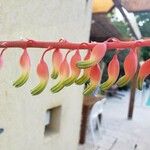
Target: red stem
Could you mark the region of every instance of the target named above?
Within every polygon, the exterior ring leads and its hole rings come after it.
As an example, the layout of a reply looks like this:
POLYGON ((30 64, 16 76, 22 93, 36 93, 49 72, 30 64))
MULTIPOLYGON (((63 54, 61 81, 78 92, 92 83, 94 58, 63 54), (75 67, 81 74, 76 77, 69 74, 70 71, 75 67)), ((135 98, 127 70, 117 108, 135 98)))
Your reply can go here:
POLYGON ((44 59, 44 57, 47 52, 52 50, 54 48, 50 46, 43 52, 41 59, 44 59))
MULTIPOLYGON (((50 46, 54 48, 68 49, 72 50, 80 48, 81 49, 87 49, 87 45, 86 44, 76 43, 69 42, 65 41, 59 42, 52 42, 36 41, 32 40, 24 41, 20 40, 22 41, 0 41, 0 48, 25 48, 23 47, 30 48, 48 48, 50 46)), ((107 49, 123 48, 140 47, 150 46, 150 39, 146 39, 144 40, 128 41, 118 41, 106 42, 107 46, 107 49)), ((94 42, 92 43, 87 43, 88 45, 88 49, 91 49, 98 43, 94 42)))
POLYGON ((2 56, 4 52, 7 48, 3 48, 1 52, 0 51, 0 56, 2 56))

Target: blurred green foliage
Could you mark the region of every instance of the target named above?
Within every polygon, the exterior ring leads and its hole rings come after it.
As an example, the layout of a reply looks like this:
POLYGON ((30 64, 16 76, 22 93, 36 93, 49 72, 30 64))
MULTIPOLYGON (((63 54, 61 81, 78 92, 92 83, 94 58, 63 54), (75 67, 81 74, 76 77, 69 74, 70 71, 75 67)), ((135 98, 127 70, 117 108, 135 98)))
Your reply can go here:
POLYGON ((126 39, 131 38, 131 35, 130 30, 127 23, 122 20, 119 19, 116 15, 114 11, 112 11, 112 12, 107 14, 107 17, 110 19, 111 23, 115 26, 113 27, 117 27, 116 28, 119 32, 122 38, 122 39, 126 39))
MULTIPOLYGON (((139 28, 143 37, 150 37, 150 12, 144 12, 140 13, 135 13, 136 19, 139 26, 139 28)), ((146 60, 150 58, 150 47, 143 47, 141 53, 141 59, 146 60)))
MULTIPOLYGON (((137 12, 139 13, 135 13, 135 16, 141 33, 143 38, 148 37, 150 37, 150 12, 137 12)), ((126 39, 131 38, 130 28, 129 30, 127 23, 123 21, 120 21, 114 12, 112 12, 107 15, 110 19, 112 23, 117 29, 120 33, 123 39, 126 39)), ((141 52, 140 57, 142 60, 146 60, 150 58, 150 47, 143 47, 141 52)))
POLYGON ((143 12, 141 13, 135 13, 136 19, 139 26, 139 28, 143 37, 149 37, 150 35, 150 12, 143 12))
POLYGON ((127 24, 122 21, 113 21, 112 23, 117 29, 121 35, 121 37, 124 39, 132 37, 131 36, 130 31, 127 25, 127 24))

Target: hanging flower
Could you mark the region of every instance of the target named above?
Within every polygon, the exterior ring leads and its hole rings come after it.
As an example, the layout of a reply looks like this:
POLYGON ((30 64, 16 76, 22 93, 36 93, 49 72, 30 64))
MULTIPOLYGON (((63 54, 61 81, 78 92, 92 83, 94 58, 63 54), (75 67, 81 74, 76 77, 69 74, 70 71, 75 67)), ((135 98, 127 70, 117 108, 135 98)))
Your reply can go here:
POLYGON ((20 76, 13 84, 15 87, 19 87, 25 84, 29 77, 30 67, 31 66, 30 63, 30 59, 26 49, 24 49, 24 51, 22 55, 21 56, 20 60, 20 64, 22 71, 21 75, 20 76))
POLYGON ((136 72, 138 63, 136 51, 135 49, 131 49, 129 53, 125 59, 124 63, 124 67, 125 75, 118 80, 117 83, 118 86, 121 87, 127 84, 134 76, 136 72))
POLYGON ((80 69, 76 66, 77 62, 81 60, 81 57, 79 51, 78 49, 72 57, 70 62, 71 72, 71 76, 65 80, 64 84, 66 85, 64 86, 71 86, 69 85, 73 84, 80 74, 80 69))
POLYGON ((99 83, 101 78, 101 73, 100 69, 99 64, 94 65, 96 66, 91 67, 90 78, 90 82, 86 89, 84 90, 83 94, 86 95, 90 95, 95 89, 99 83))
POLYGON ((88 68, 95 65, 99 63, 104 56, 107 48, 106 43, 100 43, 96 45, 92 50, 90 58, 88 60, 80 61, 77 63, 77 66, 80 68, 84 68, 82 69, 88 68))
POLYGON ((138 74, 137 83, 137 88, 140 90, 142 90, 142 85, 145 78, 149 75, 150 75, 150 59, 146 60, 142 66, 141 66, 138 74))
MULTIPOLYGON (((81 85, 87 82, 90 78, 90 73, 91 67, 89 68, 84 69, 83 75, 75 81, 76 84, 81 85)), ((88 60, 90 58, 91 52, 89 49, 88 51, 84 59, 84 60, 88 60)))
POLYGON ((31 94, 33 95, 37 95, 41 93, 45 88, 48 82, 49 76, 48 66, 47 65, 45 61, 43 60, 45 59, 41 59, 40 62, 37 67, 37 73, 39 77, 40 81, 40 82, 36 87, 31 90, 31 94))
POLYGON ((67 61, 66 56, 60 66, 60 74, 59 72, 60 76, 60 81, 55 85, 51 88, 51 90, 53 93, 57 93, 58 92, 62 89, 64 88, 65 84, 64 83, 69 76, 70 72, 70 67, 67 61))
POLYGON ((55 49, 54 53, 53 51, 52 60, 53 70, 51 76, 51 78, 56 79, 58 77, 60 66, 63 60, 63 56, 61 52, 60 53, 60 49, 55 49))
POLYGON ((107 82, 106 80, 103 84, 102 83, 100 87, 102 91, 104 91, 110 88, 116 81, 118 77, 119 73, 119 63, 116 53, 113 57, 113 58, 110 62, 108 66, 108 77, 107 82))

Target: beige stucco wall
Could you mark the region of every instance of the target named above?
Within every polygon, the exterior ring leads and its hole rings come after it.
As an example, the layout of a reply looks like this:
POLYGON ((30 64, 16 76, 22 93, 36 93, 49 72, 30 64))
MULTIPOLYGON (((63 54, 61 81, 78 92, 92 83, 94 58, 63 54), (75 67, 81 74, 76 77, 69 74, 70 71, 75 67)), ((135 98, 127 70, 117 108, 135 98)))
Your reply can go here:
MULTIPOLYGON (((40 54, 42 53, 42 49, 29 49, 29 52, 31 59, 32 68, 29 81, 22 87, 17 89, 12 86, 12 82, 17 78, 20 72, 19 63, 19 57, 22 51, 18 49, 10 49, 4 53, 4 63, 3 67, 0 71, 0 128, 4 128, 5 131, 0 135, 0 150, 77 150, 81 115, 82 97, 82 87, 74 86, 67 88, 57 94, 53 94, 49 92, 50 87, 57 81, 50 81, 45 91, 40 96, 31 96, 30 91, 38 82, 38 78, 36 74, 36 66, 40 58, 40 54), (61 106, 60 123, 60 130, 56 133, 52 133, 45 137, 44 134, 44 119, 46 110, 56 106, 61 106)), ((88 41, 91 15, 90 6, 91 1, 81 0, 7 0, 0 0, 0 40, 15 40, 28 38, 33 39, 50 41, 51 40, 57 40, 62 37, 71 41, 88 41)), ((50 69, 51 62, 50 53, 46 57, 50 69)))

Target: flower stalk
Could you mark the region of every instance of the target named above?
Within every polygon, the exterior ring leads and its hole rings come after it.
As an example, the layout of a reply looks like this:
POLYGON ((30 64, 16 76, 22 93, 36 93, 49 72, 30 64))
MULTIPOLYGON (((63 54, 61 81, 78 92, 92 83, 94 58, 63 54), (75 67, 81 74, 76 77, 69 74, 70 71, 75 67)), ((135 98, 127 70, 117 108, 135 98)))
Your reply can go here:
MULTIPOLYGON (((21 76, 12 84, 16 87, 20 87, 26 83, 29 77, 29 73, 31 68, 30 61, 30 57, 27 51, 28 48, 42 48, 46 49, 43 54, 37 67, 37 74, 40 80, 39 84, 32 89, 31 92, 32 95, 37 95, 41 93, 46 87, 50 76, 54 79, 59 78, 59 82, 51 88, 52 93, 57 93, 65 87, 69 86, 75 83, 79 85, 83 84, 88 81, 89 83, 88 87, 84 90, 83 94, 88 95, 92 93, 98 85, 102 91, 104 91, 110 88, 113 84, 117 84, 119 86, 123 86, 127 84, 134 76, 137 70, 138 60, 136 53, 136 48, 141 47, 150 46, 150 39, 137 40, 133 41, 108 40, 104 42, 80 43, 74 43, 66 41, 61 39, 60 41, 56 42, 50 42, 30 40, 10 41, 0 41, 0 48, 2 48, 0 55, 0 67, 3 63, 3 52, 11 48, 19 48, 23 49, 23 53, 20 58, 20 64, 22 71, 21 76), (108 68, 108 79, 103 83, 100 82, 101 76, 100 63, 108 50, 115 49, 118 51, 126 49, 129 48, 129 53, 126 57, 124 63, 124 69, 125 75, 119 79, 118 79, 120 67, 119 66, 119 60, 116 53, 109 63, 108 68), (44 56, 49 51, 53 52, 52 58, 49 60, 52 60, 52 67, 51 65, 53 71, 50 74, 49 71, 48 64, 44 61, 44 56), (81 50, 85 50, 88 52, 84 58, 81 57, 80 52, 81 50), (73 50, 75 51, 74 55, 71 57, 69 62, 67 55, 73 50), (68 50, 63 59, 63 56, 62 50, 68 50)), ((150 73, 150 58, 139 68, 137 83, 137 87, 140 91, 142 88, 142 84, 144 80, 150 73)))

